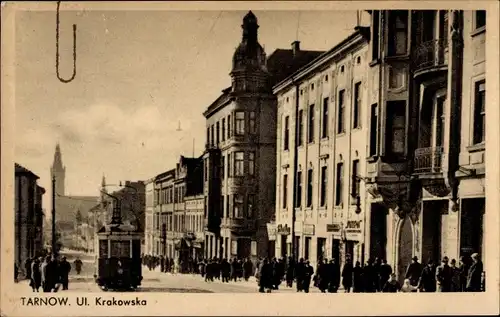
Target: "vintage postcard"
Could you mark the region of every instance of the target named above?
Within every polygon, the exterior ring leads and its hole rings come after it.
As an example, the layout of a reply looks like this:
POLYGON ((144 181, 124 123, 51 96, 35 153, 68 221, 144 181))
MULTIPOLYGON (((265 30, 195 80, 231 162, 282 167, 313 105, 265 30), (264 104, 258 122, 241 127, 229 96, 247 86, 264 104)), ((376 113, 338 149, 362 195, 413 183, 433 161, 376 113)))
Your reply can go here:
POLYGON ((1 316, 316 315, 496 314, 499 308, 499 82, 499 5, 496 1, 458 2, 295 1, 181 2, 2 2, 1 205, 1 316))

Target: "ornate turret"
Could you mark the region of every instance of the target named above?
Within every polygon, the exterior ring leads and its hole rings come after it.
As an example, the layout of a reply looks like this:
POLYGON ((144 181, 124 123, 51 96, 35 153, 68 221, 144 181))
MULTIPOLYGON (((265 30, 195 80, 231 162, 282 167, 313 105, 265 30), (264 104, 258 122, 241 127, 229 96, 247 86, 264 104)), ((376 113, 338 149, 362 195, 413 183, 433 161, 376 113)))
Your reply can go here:
POLYGON ((232 80, 232 86, 233 92, 251 92, 266 90, 268 76, 266 66, 266 55, 263 48, 258 41, 258 29, 259 27, 256 16, 250 10, 243 19, 242 30, 242 39, 233 56, 233 62, 231 74, 232 80))

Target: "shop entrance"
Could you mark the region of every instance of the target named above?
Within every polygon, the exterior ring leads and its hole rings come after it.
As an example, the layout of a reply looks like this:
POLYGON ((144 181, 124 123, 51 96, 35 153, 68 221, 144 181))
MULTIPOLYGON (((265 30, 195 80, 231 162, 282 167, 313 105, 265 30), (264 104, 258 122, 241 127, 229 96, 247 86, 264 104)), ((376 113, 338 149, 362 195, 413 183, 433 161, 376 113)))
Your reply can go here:
POLYGON ((319 261, 321 259, 325 259, 326 256, 325 251, 326 242, 326 238, 317 238, 317 261, 319 261))
POLYGON ((281 242, 280 244, 281 252, 281 256, 282 258, 286 258, 287 254, 287 236, 285 235, 280 235, 281 242))
POLYGON ((485 198, 477 198, 475 199, 463 199, 462 204, 460 222, 460 256, 469 256, 473 253, 478 253, 482 256, 483 236, 483 220, 485 208, 485 198))

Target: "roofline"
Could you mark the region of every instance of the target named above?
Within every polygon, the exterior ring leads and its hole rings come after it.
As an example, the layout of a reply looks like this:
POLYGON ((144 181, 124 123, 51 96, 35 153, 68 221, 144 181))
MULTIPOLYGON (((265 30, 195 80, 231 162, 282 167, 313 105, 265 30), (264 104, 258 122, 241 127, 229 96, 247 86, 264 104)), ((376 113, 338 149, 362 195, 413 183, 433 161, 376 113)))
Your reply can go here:
POLYGON ((17 171, 15 170, 15 174, 27 174, 35 177, 37 180, 41 178, 36 174, 27 168, 26 168, 20 164, 19 163, 15 163, 15 168, 16 170, 16 166, 17 167, 22 170, 21 171, 17 171))
POLYGON ((329 62, 333 59, 337 58, 342 52, 351 48, 356 45, 367 41, 366 37, 362 33, 359 28, 346 38, 329 50, 319 56, 304 66, 300 68, 296 71, 280 82, 276 84, 273 88, 273 93, 275 94, 291 85, 296 81, 305 77, 306 77, 312 73, 317 69, 323 66, 329 62))
POLYGON ((215 113, 222 107, 228 104, 232 100, 230 97, 229 92, 232 87, 228 87, 220 91, 223 93, 213 101, 207 108, 203 113, 203 116, 207 119, 215 113), (227 98, 222 98, 222 97, 226 97, 227 98))

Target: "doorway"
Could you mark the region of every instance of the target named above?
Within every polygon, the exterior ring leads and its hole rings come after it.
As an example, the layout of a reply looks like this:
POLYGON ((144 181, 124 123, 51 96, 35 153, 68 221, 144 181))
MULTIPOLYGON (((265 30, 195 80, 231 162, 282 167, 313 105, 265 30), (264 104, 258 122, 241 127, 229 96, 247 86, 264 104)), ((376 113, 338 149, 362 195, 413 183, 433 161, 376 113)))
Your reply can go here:
POLYGON ((339 263, 340 255, 340 240, 334 239, 332 239, 332 258, 335 259, 336 263, 339 263))
POLYGON ((309 261, 310 255, 311 237, 305 237, 304 255, 304 259, 309 261))
POLYGON ((352 260, 350 261, 354 261, 354 248, 356 243, 357 242, 348 240, 345 244, 345 261, 346 263, 348 258, 352 260))
POLYGON ((287 236, 285 235, 281 235, 280 237, 281 241, 280 245, 281 251, 281 256, 282 258, 286 258, 287 254, 287 236))
POLYGON ((250 257, 251 249, 251 240, 248 238, 238 238, 237 241, 237 257, 241 259, 245 258, 250 257))
POLYGON ((371 211, 370 246, 370 258, 374 259, 378 257, 380 259, 386 259, 387 232, 387 214, 388 212, 386 207, 380 204, 374 203, 371 207, 371 211))
POLYGON ((325 254, 326 238, 317 238, 317 261, 322 260, 320 259, 325 259, 325 254))
POLYGON ((443 212, 447 211, 448 207, 448 200, 436 200, 432 201, 427 201, 423 203, 422 236, 422 261, 427 262, 432 259, 436 265, 441 259, 441 237, 442 215, 443 212))
POLYGON ((460 222, 460 256, 469 256, 474 253, 478 253, 482 256, 483 236, 483 220, 485 208, 485 198, 476 198, 474 199, 463 199, 462 204, 460 222))

